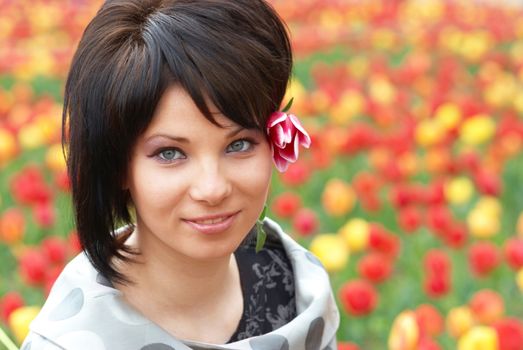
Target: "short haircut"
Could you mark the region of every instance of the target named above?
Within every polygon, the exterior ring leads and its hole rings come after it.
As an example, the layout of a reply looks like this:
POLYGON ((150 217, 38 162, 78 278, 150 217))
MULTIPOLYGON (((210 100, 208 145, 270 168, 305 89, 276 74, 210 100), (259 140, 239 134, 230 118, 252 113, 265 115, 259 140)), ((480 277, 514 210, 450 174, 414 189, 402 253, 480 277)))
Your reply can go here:
POLYGON ((118 226, 133 225, 129 204, 129 194, 123 187, 133 146, 150 123, 159 100, 169 85, 177 84, 185 89, 204 116, 217 125, 205 101, 211 101, 222 114, 243 127, 264 130, 268 116, 279 108, 283 100, 292 69, 292 52, 286 26, 271 6, 265 0, 107 0, 86 28, 73 59, 65 87, 62 131, 72 189, 76 228, 83 248, 95 268, 106 278, 124 283, 129 281, 114 265, 114 258, 129 260, 123 252, 132 253, 113 233, 118 226))

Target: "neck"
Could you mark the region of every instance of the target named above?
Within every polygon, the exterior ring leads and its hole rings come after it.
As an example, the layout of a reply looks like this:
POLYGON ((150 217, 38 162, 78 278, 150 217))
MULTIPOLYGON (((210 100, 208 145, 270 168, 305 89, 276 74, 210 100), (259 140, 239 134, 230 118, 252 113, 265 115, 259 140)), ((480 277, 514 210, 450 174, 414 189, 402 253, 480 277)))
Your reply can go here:
POLYGON ((173 311, 180 312, 190 311, 190 315, 200 310, 205 311, 214 306, 228 292, 232 285, 236 285, 236 281, 238 273, 234 255, 212 259, 201 260, 188 257, 167 248, 162 244, 155 245, 155 241, 143 240, 136 231, 127 242, 134 247, 138 247, 141 253, 136 259, 136 263, 127 263, 122 268, 134 284, 117 287, 124 292, 125 297, 133 304, 139 307, 139 302, 136 298, 146 297, 147 303, 147 308, 155 307, 159 308, 155 312, 172 314, 173 311))

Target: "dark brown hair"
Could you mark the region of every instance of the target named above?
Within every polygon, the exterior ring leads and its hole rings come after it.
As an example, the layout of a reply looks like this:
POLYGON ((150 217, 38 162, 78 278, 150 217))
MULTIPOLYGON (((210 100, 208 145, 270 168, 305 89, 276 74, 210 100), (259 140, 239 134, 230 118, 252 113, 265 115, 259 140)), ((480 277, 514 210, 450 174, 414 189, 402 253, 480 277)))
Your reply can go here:
POLYGON ((68 148, 68 169, 71 180, 77 230, 84 250, 96 269, 107 278, 123 282, 128 280, 112 265, 113 257, 126 259, 122 251, 128 251, 112 233, 119 225, 132 224, 128 192, 122 189, 131 152, 137 138, 150 124, 157 102, 169 85, 178 84, 188 92, 199 109, 211 122, 216 123, 205 102, 208 98, 227 118, 244 127, 264 130, 268 116, 281 105, 292 69, 292 54, 286 27, 271 6, 263 0, 107 0, 86 29, 75 53, 65 87, 63 122, 64 146, 68 148))

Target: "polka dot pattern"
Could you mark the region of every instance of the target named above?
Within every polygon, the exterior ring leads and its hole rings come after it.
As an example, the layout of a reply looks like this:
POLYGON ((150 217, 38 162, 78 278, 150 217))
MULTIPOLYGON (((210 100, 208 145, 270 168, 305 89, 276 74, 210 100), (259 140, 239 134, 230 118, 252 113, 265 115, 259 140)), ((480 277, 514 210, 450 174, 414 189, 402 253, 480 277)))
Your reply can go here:
POLYGON ((21 350, 41 349, 45 350, 70 349, 122 350, 126 349, 145 350, 335 350, 335 331, 339 324, 339 316, 336 311, 328 276, 319 260, 280 232, 276 225, 274 230, 284 244, 285 251, 291 259, 296 277, 296 302, 300 307, 300 316, 275 331, 229 344, 209 344, 177 339, 142 314, 125 301, 120 292, 116 290, 109 280, 100 275, 86 258, 75 258, 65 270, 48 299, 47 307, 32 324, 32 334, 21 350), (331 342, 325 342, 331 337, 331 342))
POLYGON ((305 251, 305 255, 308 260, 314 264, 322 268, 323 270, 324 266, 323 265, 318 258, 311 253, 307 251, 306 253, 305 251))
POLYGON ((141 350, 176 350, 176 349, 168 345, 161 343, 154 343, 145 346, 140 349, 141 350))
POLYGON ((72 317, 79 313, 82 308, 84 304, 84 294, 81 288, 75 288, 69 292, 69 293, 55 309, 51 312, 49 316, 49 320, 54 321, 59 321, 67 319, 72 317))
POLYGON ((307 335, 306 339, 305 348, 307 350, 316 350, 320 349, 324 328, 325 323, 323 317, 318 317, 311 322, 307 335))
POLYGON ((106 347, 103 341, 98 335, 93 332, 89 331, 73 331, 75 332, 70 332, 63 335, 57 339, 56 343, 62 347, 66 349, 77 349, 80 343, 82 349, 87 349, 106 350, 106 347))
POLYGON ((269 334, 261 337, 255 337, 249 342, 253 350, 289 350, 289 345, 288 341, 284 336, 273 334, 269 334))

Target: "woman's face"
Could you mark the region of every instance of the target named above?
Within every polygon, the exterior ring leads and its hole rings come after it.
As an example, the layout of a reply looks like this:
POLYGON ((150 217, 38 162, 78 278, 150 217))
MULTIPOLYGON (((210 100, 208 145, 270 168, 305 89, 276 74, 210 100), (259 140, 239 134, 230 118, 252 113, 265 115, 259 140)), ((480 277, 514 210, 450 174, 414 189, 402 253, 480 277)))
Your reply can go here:
MULTIPOLYGON (((145 256, 163 251, 168 253, 194 259, 211 259, 229 256, 239 245, 259 217, 266 200, 272 172, 272 160, 270 147, 264 135, 259 131, 242 128, 221 114, 215 114, 216 120, 223 128, 214 125, 203 116, 187 93, 178 85, 169 88, 161 98, 151 123, 146 130, 138 139, 132 154, 126 183, 136 210, 139 248, 145 256)), ((210 105, 211 112, 218 109, 210 105)))

